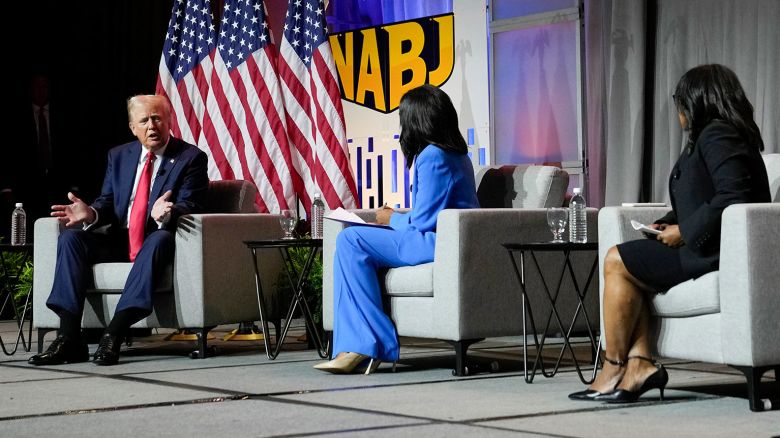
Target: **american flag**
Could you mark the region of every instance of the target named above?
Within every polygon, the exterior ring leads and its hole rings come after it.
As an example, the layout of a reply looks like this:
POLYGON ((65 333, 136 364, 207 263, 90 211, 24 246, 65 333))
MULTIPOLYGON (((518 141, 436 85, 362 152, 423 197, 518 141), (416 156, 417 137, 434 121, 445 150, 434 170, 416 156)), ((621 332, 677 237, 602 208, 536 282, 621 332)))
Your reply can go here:
POLYGON ((211 120, 205 109, 205 104, 209 90, 208 82, 212 71, 211 51, 216 49, 216 41, 209 0, 177 0, 174 4, 161 58, 157 84, 157 93, 168 96, 173 108, 173 116, 172 129, 175 136, 193 144, 198 144, 209 156, 209 175, 211 179, 233 179, 223 153, 216 148, 212 149, 200 142, 204 125, 212 129, 211 120))
POLYGON ((292 166, 278 77, 275 66, 276 56, 269 32, 263 0, 229 0, 225 3, 218 35, 215 29, 208 0, 177 0, 174 5, 161 63, 158 84, 158 93, 169 95, 174 109, 173 134, 196 144, 210 155, 209 173, 210 179, 243 179, 255 183, 258 189, 257 205, 260 212, 277 212, 295 205, 295 189, 290 170, 292 166))
POLYGON ((224 7, 210 81, 210 93, 206 102, 207 113, 211 115, 216 129, 213 137, 206 134, 209 145, 219 144, 237 178, 255 182, 258 189, 258 204, 260 212, 277 212, 295 206, 295 190, 290 170, 293 166, 287 136, 281 94, 277 72, 275 67, 276 57, 268 26, 263 0, 227 0, 224 7))
POLYGON ((280 51, 279 71, 287 117, 288 134, 293 147, 295 171, 306 188, 296 187, 307 212, 314 193, 319 192, 330 209, 338 207, 353 208, 357 206, 356 186, 349 162, 344 119, 334 60, 326 34, 324 7, 322 0, 291 0, 288 5, 280 51))

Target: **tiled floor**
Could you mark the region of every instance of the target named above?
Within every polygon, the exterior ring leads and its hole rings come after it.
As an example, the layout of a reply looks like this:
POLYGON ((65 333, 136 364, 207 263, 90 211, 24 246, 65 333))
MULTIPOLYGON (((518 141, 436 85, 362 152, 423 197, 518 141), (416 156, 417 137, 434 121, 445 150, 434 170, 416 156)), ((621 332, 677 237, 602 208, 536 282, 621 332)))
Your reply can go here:
MULTIPOLYGON (((384 363, 375 375, 330 375, 311 369, 320 359, 298 338, 303 332, 301 324, 295 324, 277 361, 268 361, 259 341, 223 341, 219 339, 234 327, 217 327, 212 344, 217 346, 220 355, 200 361, 188 358, 193 342, 163 340, 168 331, 137 339, 131 348, 124 348, 120 365, 102 368, 90 363, 44 367, 30 367, 25 360, 32 354, 21 351, 12 356, 0 355, 0 437, 79 436, 154 437, 249 436, 460 436, 603 437, 684 436, 763 437, 780 436, 780 411, 753 413, 748 410, 743 377, 729 367, 664 359, 671 377, 664 402, 658 400, 658 391, 650 391, 641 403, 623 406, 567 400, 566 394, 583 388, 566 354, 560 372, 552 379, 537 375, 533 384, 524 383, 519 338, 491 338, 472 347, 472 376, 460 378, 451 375, 454 356, 447 344, 426 340, 404 339, 401 361, 395 373, 384 363)), ((778 399, 780 388, 772 373, 765 377, 764 390, 778 399)), ((6 343, 15 336, 13 322, 0 322, 0 333, 6 343)), ((558 353, 551 347, 544 355, 552 361, 558 353)), ((585 347, 577 350, 584 360, 590 355, 585 347)))

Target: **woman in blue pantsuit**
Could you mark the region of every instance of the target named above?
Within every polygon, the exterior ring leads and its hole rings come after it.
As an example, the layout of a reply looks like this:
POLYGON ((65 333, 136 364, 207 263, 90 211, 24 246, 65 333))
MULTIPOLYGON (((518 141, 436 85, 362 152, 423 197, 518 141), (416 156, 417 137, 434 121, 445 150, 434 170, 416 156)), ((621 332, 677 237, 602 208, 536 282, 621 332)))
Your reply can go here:
POLYGON ((389 224, 391 228, 355 226, 344 229, 337 238, 334 266, 334 331, 333 352, 338 354, 333 360, 316 365, 317 369, 334 373, 349 373, 359 370, 369 373, 375 370, 380 361, 397 361, 399 354, 399 342, 393 323, 383 309, 380 284, 377 274, 379 269, 415 265, 433 261, 436 236, 437 214, 444 209, 478 208, 473 169, 467 153, 467 146, 458 128, 456 112, 448 96, 436 87, 425 85, 411 90, 402 97, 399 108, 401 129, 400 144, 408 164, 414 163, 412 190, 412 210, 407 213, 396 213, 390 208, 384 207, 377 211, 377 223, 389 224))

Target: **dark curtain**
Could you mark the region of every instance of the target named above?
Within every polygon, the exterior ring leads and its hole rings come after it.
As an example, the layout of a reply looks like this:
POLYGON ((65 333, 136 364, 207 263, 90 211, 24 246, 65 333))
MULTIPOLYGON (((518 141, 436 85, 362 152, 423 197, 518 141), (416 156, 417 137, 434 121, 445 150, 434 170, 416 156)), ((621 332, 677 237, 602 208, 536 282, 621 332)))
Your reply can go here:
MULTIPOLYGON (((51 202, 65 202, 67 191, 73 189, 89 203, 99 193, 105 168, 106 153, 109 148, 134 139, 127 125, 125 101, 129 95, 154 92, 159 61, 173 0, 130 0, 105 2, 41 1, 7 3, 5 19, 17 21, 20 25, 4 26, 3 39, 10 48, 6 66, 12 79, 6 105, 11 115, 2 119, 5 138, 0 147, 0 189, 12 187, 14 196, 11 202, 23 202, 33 216, 45 215, 51 202), (32 113, 28 85, 32 76, 39 74, 48 75, 51 85, 50 110, 51 144, 58 178, 45 181, 53 195, 49 196, 33 186, 42 183, 36 169, 36 132, 30 119, 32 113)), ((0 235, 8 235, 7 227, 3 226, 0 235)), ((3 220, 11 211, 2 211, 3 220)))

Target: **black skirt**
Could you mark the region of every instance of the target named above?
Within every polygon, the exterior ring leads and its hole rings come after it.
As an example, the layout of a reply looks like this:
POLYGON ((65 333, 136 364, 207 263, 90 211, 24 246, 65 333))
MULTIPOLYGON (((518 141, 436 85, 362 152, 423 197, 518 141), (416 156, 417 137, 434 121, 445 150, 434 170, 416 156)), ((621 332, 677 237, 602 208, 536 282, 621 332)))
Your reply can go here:
POLYGON ((629 273, 646 285, 661 290, 666 290, 693 277, 683 271, 679 248, 672 248, 659 241, 650 239, 642 239, 622 243, 616 245, 625 266, 629 273))

